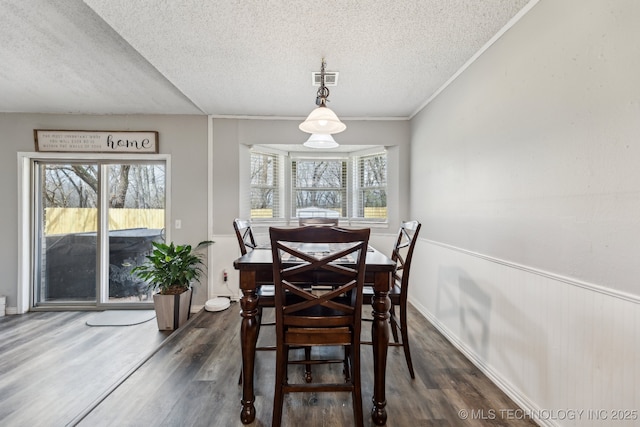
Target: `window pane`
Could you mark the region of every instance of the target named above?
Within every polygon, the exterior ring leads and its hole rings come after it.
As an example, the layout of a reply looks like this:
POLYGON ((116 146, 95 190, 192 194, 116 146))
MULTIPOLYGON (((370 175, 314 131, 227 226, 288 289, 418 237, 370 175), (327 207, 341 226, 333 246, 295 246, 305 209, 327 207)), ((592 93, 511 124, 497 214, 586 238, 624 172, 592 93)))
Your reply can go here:
POLYGON ((261 185, 274 186, 276 177, 275 168, 275 156, 266 154, 252 153, 251 160, 251 185, 261 185))
POLYGON ((362 213, 364 218, 387 218, 386 190, 363 190, 361 197, 363 209, 362 213))
POLYGON ((146 283, 131 273, 132 269, 146 261, 145 256, 152 252, 151 242, 162 240, 165 214, 165 169, 163 164, 118 164, 108 166, 109 201, 109 302, 130 302, 151 301, 151 295, 146 283))
POLYGON ((337 191, 323 191, 301 190, 296 192, 296 217, 337 217, 344 216, 342 207, 344 198, 341 192, 337 191))
POLYGON ((295 180, 296 180, 294 185, 298 188, 317 188, 321 187, 328 188, 342 188, 343 184, 343 161, 330 161, 326 160, 322 161, 297 161, 295 180))
POLYGON ((326 216, 331 217, 343 217, 347 216, 346 205, 347 196, 346 185, 346 162, 342 160, 324 160, 314 159, 312 160, 297 160, 292 162, 292 176, 294 177, 293 188, 294 199, 292 215, 296 217, 326 216))
POLYGON ((252 188, 251 193, 251 218, 270 218, 274 217, 273 189, 267 188, 252 188))
POLYGON ((362 158, 362 187, 381 186, 386 186, 386 156, 379 155, 375 156, 362 158))
POLYGON ((251 152, 251 185, 250 198, 251 218, 273 218, 279 216, 278 207, 278 156, 271 154, 251 152))
POLYGON ((38 231, 39 242, 36 254, 36 276, 35 303, 50 302, 96 302, 97 260, 97 206, 98 166, 94 164, 62 164, 38 162, 39 186, 38 191, 41 208, 38 213, 39 221, 38 231))
POLYGON ((360 188, 359 195, 358 213, 360 217, 372 219, 387 219, 387 213, 386 183, 387 181, 386 154, 377 154, 379 155, 368 156, 360 158, 358 175, 360 188))

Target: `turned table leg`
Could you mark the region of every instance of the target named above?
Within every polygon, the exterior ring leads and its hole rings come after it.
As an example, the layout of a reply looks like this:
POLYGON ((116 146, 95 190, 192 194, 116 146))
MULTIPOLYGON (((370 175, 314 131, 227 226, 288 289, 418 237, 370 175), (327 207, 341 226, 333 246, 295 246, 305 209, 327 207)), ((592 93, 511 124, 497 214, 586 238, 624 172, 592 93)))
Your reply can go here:
POLYGON ((385 381, 387 357, 387 353, 389 338, 389 330, 388 322, 391 303, 388 295, 389 289, 390 277, 388 273, 379 273, 375 275, 374 294, 371 305, 373 310, 372 337, 372 341, 374 368, 374 380, 373 407, 371 415, 373 422, 377 425, 385 425, 387 420, 385 389, 385 381))
MULTIPOLYGON (((254 367, 258 327, 258 299, 255 287, 252 289, 242 289, 243 296, 240 301, 242 322, 241 327, 242 370, 242 407, 240 415, 241 423, 248 424, 253 422, 255 418, 256 412, 254 404, 255 400, 254 389, 254 367)), ((250 274, 250 272, 241 272, 241 277, 245 274, 250 274)))

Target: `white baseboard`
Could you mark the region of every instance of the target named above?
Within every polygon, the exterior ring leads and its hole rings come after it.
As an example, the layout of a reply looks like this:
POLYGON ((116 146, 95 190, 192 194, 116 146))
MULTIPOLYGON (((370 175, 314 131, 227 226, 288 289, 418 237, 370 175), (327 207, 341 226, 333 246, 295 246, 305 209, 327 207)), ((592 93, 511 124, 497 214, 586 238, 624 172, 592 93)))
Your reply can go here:
MULTIPOLYGON (((436 318, 423 306, 414 300, 410 298, 409 302, 453 345, 466 356, 465 357, 479 369, 499 388, 508 396, 526 413, 541 413, 542 411, 537 405, 524 395, 490 366, 486 364, 479 356, 456 336, 443 324, 436 318)), ((541 419, 538 417, 533 419, 538 425, 545 427, 559 427, 559 424, 550 419, 541 419)))

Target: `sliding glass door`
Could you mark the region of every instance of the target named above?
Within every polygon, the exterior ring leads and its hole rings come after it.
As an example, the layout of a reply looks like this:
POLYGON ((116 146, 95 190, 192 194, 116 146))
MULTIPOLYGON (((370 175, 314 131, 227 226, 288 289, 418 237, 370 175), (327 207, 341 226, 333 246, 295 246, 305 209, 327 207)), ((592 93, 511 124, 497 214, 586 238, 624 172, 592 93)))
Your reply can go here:
POLYGON ((98 208, 98 165, 83 163, 45 163, 37 162, 35 202, 37 223, 36 228, 37 241, 36 268, 37 276, 35 294, 35 304, 50 302, 59 303, 97 303, 97 288, 98 208))
POLYGON ((33 281, 33 307, 88 306, 119 307, 146 305, 152 303, 146 284, 132 274, 132 269, 143 262, 152 249, 151 242, 163 240, 164 236, 166 193, 166 165, 164 161, 119 161, 107 160, 81 161, 47 160, 33 161, 33 216, 34 220, 33 281))

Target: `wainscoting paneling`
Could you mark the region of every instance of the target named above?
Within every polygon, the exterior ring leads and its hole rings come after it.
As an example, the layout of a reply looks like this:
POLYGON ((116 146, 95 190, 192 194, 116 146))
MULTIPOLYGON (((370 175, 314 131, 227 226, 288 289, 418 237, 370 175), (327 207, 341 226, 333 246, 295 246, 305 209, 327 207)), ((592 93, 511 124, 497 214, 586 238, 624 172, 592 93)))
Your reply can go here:
POLYGON ((633 295, 610 292, 601 286, 575 282, 568 278, 499 260, 422 239, 417 244, 413 266, 410 300, 438 329, 517 403, 531 413, 538 424, 548 426, 624 426, 638 425, 640 414, 640 367, 640 300, 633 295), (617 421, 612 418, 620 414, 624 420, 617 421))

